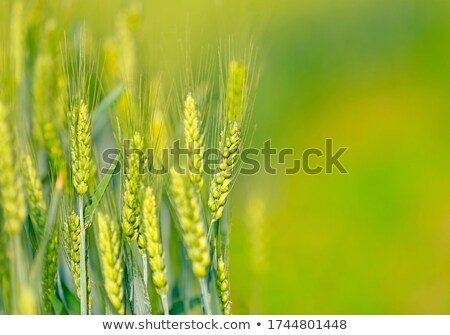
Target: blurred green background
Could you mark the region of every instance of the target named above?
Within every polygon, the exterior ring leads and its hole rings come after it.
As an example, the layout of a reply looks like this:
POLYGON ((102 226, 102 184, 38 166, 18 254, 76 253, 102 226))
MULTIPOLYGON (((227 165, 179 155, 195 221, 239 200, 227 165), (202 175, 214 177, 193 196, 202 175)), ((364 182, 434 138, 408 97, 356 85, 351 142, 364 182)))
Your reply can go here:
MULTIPOLYGON (((350 174, 292 175, 260 173, 254 176, 241 176, 233 191, 231 220, 230 269, 233 313, 308 314, 383 314, 450 313, 450 43, 450 2, 445 0, 379 0, 375 1, 339 0, 177 1, 142 1, 142 23, 137 31, 141 69, 156 74, 169 69, 175 72, 183 66, 182 45, 188 44, 194 62, 200 59, 201 50, 209 47, 214 53, 220 41, 226 44, 230 37, 237 49, 247 47, 251 41, 257 51, 257 65, 261 70, 248 139, 252 146, 260 147, 269 138, 277 148, 293 148, 298 156, 308 147, 324 148, 325 138, 333 138, 335 147, 349 147, 342 160, 350 174)), ((46 3, 48 17, 57 16, 72 30, 75 22, 86 25, 88 38, 94 47, 113 32, 117 13, 127 6, 127 1, 66 1, 46 3)))

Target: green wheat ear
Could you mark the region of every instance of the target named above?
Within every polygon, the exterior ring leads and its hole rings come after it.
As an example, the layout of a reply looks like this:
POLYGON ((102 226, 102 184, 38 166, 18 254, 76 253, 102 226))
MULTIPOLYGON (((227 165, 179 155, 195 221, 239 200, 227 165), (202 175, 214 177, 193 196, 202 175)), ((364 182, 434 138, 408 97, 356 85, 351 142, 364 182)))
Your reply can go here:
MULTIPOLYGON (((30 155, 26 155, 24 159, 24 175, 27 204, 29 209, 30 217, 36 225, 41 239, 41 241, 44 236, 47 215, 47 209, 44 200, 42 183, 38 177, 33 161, 30 155)), ((58 257, 58 245, 59 237, 58 230, 54 229, 49 241, 45 256, 44 269, 42 280, 42 292, 43 304, 45 312, 50 314, 53 310, 52 297, 56 296, 56 288, 58 257)))
POLYGON ((204 144, 204 136, 201 128, 202 126, 200 112, 196 109, 195 102, 191 94, 188 94, 184 104, 184 130, 186 145, 189 152, 188 158, 189 166, 189 173, 191 181, 201 190, 204 184, 203 179, 203 166, 204 144))
POLYGON ((219 172, 215 175, 211 185, 210 195, 209 197, 208 204, 213 216, 214 221, 221 219, 223 212, 230 190, 231 184, 233 180, 233 170, 237 162, 239 155, 239 149, 241 141, 241 137, 238 123, 234 121, 229 123, 228 126, 221 136, 223 140, 219 143, 220 147, 221 160, 219 166, 219 172))
POLYGON ((14 155, 13 139, 10 126, 7 121, 8 110, 0 100, 0 132, 3 140, 0 146, 0 183, 1 203, 3 210, 4 230, 10 236, 14 235, 19 236, 23 229, 23 225, 26 215, 25 195, 23 194, 22 181, 16 167, 14 155))
POLYGON ((99 212, 97 221, 99 230, 98 244, 100 253, 100 260, 103 272, 105 283, 105 289, 109 299, 120 315, 124 315, 123 296, 123 285, 122 251, 120 234, 120 230, 116 223, 107 215, 99 212))
MULTIPOLYGON (((63 239, 65 252, 66 252, 67 258, 76 288, 78 297, 80 297, 80 264, 81 258, 80 254, 81 234, 80 218, 73 210, 64 223, 63 230, 64 235, 63 239)), ((89 304, 91 303, 91 299, 90 294, 92 287, 90 282, 88 279, 88 286, 89 304)))
POLYGON ((202 217, 200 199, 197 191, 187 175, 183 175, 172 169, 170 174, 171 180, 171 190, 174 202, 178 215, 182 232, 182 236, 186 247, 188 256, 192 263, 192 269, 195 276, 199 278, 204 278, 208 273, 208 269, 210 265, 210 260, 204 224, 202 217))
POLYGON ((230 291, 228 277, 228 272, 225 264, 223 260, 222 255, 218 260, 217 265, 216 282, 219 298, 224 315, 231 315, 231 310, 230 291))
POLYGON ((50 238, 46 253, 44 267, 44 271, 42 281, 42 292, 44 309, 46 313, 51 314, 53 310, 53 304, 52 300, 56 295, 57 280, 58 264, 58 256, 59 234, 58 229, 54 229, 50 238))
POLYGON ((38 177, 33 160, 30 155, 26 155, 23 161, 23 166, 25 187, 27 204, 29 209, 29 213, 31 218, 36 225, 40 236, 42 238, 44 234, 46 221, 47 211, 46 205, 44 200, 43 189, 42 183, 38 177))
POLYGON ((143 203, 143 222, 142 222, 144 234, 146 241, 146 249, 149 260, 151 271, 152 269, 152 280, 158 294, 161 297, 165 314, 169 313, 167 302, 168 286, 165 261, 164 260, 164 252, 161 237, 160 224, 158 219, 156 199, 152 187, 147 187, 145 191, 143 203))
POLYGON ((129 170, 125 172, 124 179, 125 177, 122 215, 122 226, 124 234, 129 238, 130 242, 137 241, 141 252, 145 252, 145 239, 140 230, 141 212, 139 197, 142 186, 141 175, 140 177, 141 158, 144 148, 144 142, 139 132, 136 132, 130 142, 129 164, 128 169, 129 170))
POLYGON ((88 185, 92 167, 91 136, 90 121, 87 104, 82 100, 77 107, 73 109, 70 115, 71 127, 71 144, 72 164, 73 184, 79 196, 84 196, 88 190, 88 185))

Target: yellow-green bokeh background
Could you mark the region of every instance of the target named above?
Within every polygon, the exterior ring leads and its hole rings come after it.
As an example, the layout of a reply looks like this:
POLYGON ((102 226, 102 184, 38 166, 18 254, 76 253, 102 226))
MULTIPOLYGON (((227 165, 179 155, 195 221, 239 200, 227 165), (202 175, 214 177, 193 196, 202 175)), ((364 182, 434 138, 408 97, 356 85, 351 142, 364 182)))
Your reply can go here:
MULTIPOLYGON (((233 190, 231 222, 230 267, 233 313, 312 314, 337 313, 354 314, 377 313, 381 314, 450 313, 450 2, 445 0, 314 0, 182 1, 144 1, 142 24, 138 32, 140 63, 155 73, 166 68, 177 69, 183 59, 180 46, 188 42, 194 61, 203 47, 217 48, 218 42, 233 38, 235 45, 243 47, 252 39, 258 53, 257 64, 261 70, 251 124, 251 144, 259 147, 268 138, 278 148, 293 148, 298 156, 308 147, 323 147, 326 138, 333 138, 336 147, 344 146, 349 148, 342 161, 350 173, 312 176, 301 174, 289 176, 260 174, 241 178, 233 190)), ((127 5, 125 1, 67 1, 54 1, 46 15, 57 16, 73 29, 73 22, 85 23, 93 46, 114 30, 115 14, 127 5)))

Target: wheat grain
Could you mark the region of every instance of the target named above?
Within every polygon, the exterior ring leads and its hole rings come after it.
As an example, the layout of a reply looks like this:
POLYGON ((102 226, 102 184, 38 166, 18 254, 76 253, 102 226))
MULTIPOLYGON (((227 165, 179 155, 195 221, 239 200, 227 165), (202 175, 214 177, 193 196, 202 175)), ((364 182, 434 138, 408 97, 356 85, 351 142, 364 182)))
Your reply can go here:
POLYGON ((100 253, 100 259, 104 277, 106 293, 112 304, 119 314, 124 314, 123 299, 123 291, 122 278, 123 274, 122 261, 122 251, 120 235, 120 231, 116 223, 107 215, 100 212, 98 214, 98 229, 99 233, 98 240, 98 245, 100 253))

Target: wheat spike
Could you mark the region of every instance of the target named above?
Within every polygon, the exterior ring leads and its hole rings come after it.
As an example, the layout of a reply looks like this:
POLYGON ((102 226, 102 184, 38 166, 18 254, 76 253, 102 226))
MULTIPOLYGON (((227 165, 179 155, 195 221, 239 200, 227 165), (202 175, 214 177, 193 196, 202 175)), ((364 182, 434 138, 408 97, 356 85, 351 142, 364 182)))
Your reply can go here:
POLYGON ((141 178, 140 174, 141 160, 144 148, 143 140, 139 132, 136 132, 130 142, 130 153, 128 170, 125 174, 125 179, 122 216, 122 225, 124 233, 131 241, 137 241, 141 252, 145 252, 145 239, 142 235, 140 230, 141 212, 139 197, 142 186, 141 178), (137 153, 137 149, 141 154, 137 153))
POLYGON ((192 263, 192 268, 195 275, 199 278, 204 278, 207 274, 210 263, 210 259, 204 225, 202 218, 200 201, 198 198, 198 193, 187 175, 183 175, 172 169, 170 174, 171 180, 171 189, 175 206, 177 211, 181 227, 183 240, 186 247, 188 256, 192 263))
POLYGON ((220 256, 217 263, 216 283, 218 291, 219 299, 221 303, 222 311, 225 315, 231 315, 230 286, 229 288, 228 273, 225 262, 223 260, 222 256, 220 256))
POLYGON ((204 136, 202 132, 202 129, 200 112, 196 109, 195 102, 191 94, 188 94, 184 106, 184 130, 186 145, 189 152, 188 161, 189 159, 189 174, 192 182, 201 190, 204 183, 202 178, 203 174, 203 165, 204 143, 204 136))
POLYGON ((209 199, 208 204, 213 216, 214 221, 221 219, 226 202, 229 194, 230 188, 233 178, 233 170, 237 162, 239 155, 239 148, 241 139, 238 122, 228 122, 228 126, 221 136, 222 138, 220 145, 221 160, 219 166, 219 171, 215 176, 211 184, 210 196, 209 199))
POLYGON ((13 138, 11 132, 7 119, 8 112, 6 107, 0 102, 0 134, 2 134, 3 141, 0 147, 0 184, 1 202, 3 209, 4 229, 8 235, 20 235, 26 215, 26 210, 25 199, 22 187, 22 180, 17 172, 14 156, 13 138))
POLYGON ((158 294, 161 296, 167 295, 168 291, 168 287, 166 275, 166 268, 164 260, 164 255, 159 224, 157 214, 156 199, 153 191, 151 187, 147 187, 145 193, 143 203, 143 221, 142 223, 144 232, 144 236, 146 240, 146 248, 152 273, 152 279, 158 294))
MULTIPOLYGON (((64 230, 64 246, 68 261, 70 269, 71 270, 75 285, 77 289, 77 294, 79 298, 80 294, 80 241, 81 235, 80 220, 78 216, 75 212, 72 212, 64 223, 63 232, 64 230)), ((88 279, 88 294, 90 294, 92 286, 88 279)), ((89 301, 91 301, 91 297, 89 297, 89 301)))
POLYGON ((37 226, 40 237, 42 238, 44 234, 46 221, 47 211, 46 205, 44 199, 42 183, 41 182, 37 175, 33 160, 30 155, 26 155, 23 161, 24 163, 24 181, 26 194, 26 198, 30 216, 37 226))
POLYGON ((77 108, 72 110, 70 117, 71 123, 71 146, 72 164, 73 184, 79 196, 82 196, 86 194, 88 190, 88 185, 91 174, 92 168, 91 135, 90 122, 87 105, 82 100, 77 108))
POLYGON ((50 238, 45 257, 44 270, 42 281, 42 293, 43 297, 44 309, 48 314, 52 313, 53 309, 52 297, 56 296, 57 275, 58 267, 58 252, 59 234, 57 229, 55 227, 50 238))
POLYGON ((100 254, 100 258, 105 284, 105 289, 109 299, 120 315, 124 315, 123 298, 123 291, 122 278, 123 274, 122 261, 122 253, 120 233, 118 225, 107 215, 100 212, 98 214, 98 226, 99 232, 98 243, 100 254))

